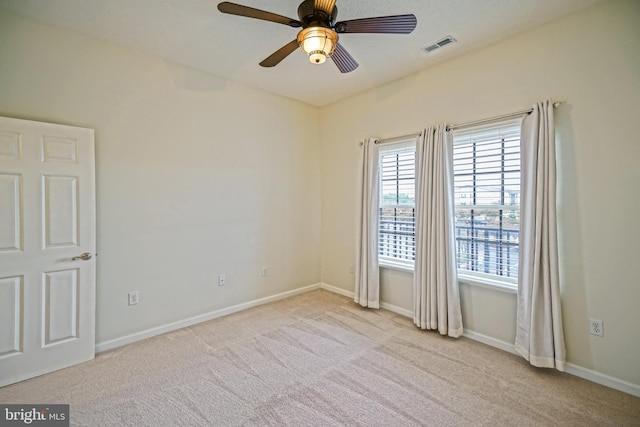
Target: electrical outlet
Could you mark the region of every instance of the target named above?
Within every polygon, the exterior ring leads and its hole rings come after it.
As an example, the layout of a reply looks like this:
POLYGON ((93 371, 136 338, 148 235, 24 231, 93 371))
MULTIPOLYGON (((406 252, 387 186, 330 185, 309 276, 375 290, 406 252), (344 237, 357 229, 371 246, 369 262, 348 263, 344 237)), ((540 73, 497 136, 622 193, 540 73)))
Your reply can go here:
POLYGON ((261 276, 264 277, 268 277, 269 273, 268 272, 268 268, 266 267, 262 267, 261 272, 261 276))
POLYGON ((603 321, 601 320, 593 319, 589 319, 590 334, 598 336, 604 336, 603 321))
POLYGON ((128 305, 130 306, 135 305, 139 303, 139 295, 138 291, 128 292, 128 305))
POLYGON ((350 273, 354 273, 354 266, 355 265, 351 264, 348 267, 348 272, 350 273))
POLYGON ((220 274, 218 277, 218 286, 225 286, 226 284, 226 275, 224 274, 220 274))

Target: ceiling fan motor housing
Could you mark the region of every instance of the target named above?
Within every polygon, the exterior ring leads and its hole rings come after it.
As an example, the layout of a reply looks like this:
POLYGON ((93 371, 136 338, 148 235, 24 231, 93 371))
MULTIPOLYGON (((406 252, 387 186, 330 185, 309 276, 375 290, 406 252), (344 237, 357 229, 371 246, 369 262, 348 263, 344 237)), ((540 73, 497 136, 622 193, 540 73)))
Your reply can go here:
POLYGON ((315 9, 315 0, 305 0, 298 6, 298 16, 303 25, 303 29, 311 26, 332 28, 337 18, 337 13, 338 11, 335 5, 330 16, 324 11, 315 9))

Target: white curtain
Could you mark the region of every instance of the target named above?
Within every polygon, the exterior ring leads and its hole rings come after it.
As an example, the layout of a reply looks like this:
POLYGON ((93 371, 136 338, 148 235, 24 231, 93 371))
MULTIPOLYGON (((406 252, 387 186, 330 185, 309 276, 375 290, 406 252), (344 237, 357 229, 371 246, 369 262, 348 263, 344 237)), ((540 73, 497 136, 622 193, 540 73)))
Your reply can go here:
POLYGON ((379 282, 378 249, 379 195, 379 175, 377 139, 369 138, 363 142, 360 175, 360 189, 358 227, 358 240, 356 244, 357 251, 356 256, 356 277, 354 301, 364 307, 379 308, 379 282))
POLYGON ((442 124, 436 128, 432 127, 423 131, 417 140, 416 155, 416 248, 414 278, 414 322, 419 328, 438 330, 440 334, 455 337, 462 335, 463 330, 457 274, 454 227, 453 148, 450 133, 446 131, 446 125, 442 124))
POLYGON ((533 112, 523 119, 521 138, 521 219, 520 232, 519 283, 517 307, 517 325, 515 347, 518 352, 534 366, 555 368, 564 372, 566 359, 560 300, 556 212, 556 168, 553 106, 551 100, 533 105, 533 112))

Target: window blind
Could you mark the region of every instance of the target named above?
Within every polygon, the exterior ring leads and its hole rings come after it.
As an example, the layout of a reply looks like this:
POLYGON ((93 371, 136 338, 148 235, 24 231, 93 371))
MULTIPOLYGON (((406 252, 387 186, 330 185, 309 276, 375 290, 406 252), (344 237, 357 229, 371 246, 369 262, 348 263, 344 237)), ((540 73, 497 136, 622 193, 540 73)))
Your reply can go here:
POLYGON ((459 272, 474 275, 499 276, 500 280, 516 282, 518 273, 520 205, 520 121, 518 120, 458 131, 454 132, 455 229, 456 233, 457 259, 459 272))
POLYGON ((379 148, 380 192, 379 245, 379 256, 382 264, 413 267, 415 255, 415 140, 384 145, 379 148))

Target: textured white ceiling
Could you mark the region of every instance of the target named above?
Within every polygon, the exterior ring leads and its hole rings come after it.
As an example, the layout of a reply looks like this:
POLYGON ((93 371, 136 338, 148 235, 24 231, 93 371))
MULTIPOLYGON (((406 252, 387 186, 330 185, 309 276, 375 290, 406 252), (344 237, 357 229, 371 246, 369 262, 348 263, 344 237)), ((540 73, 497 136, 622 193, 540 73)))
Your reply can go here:
MULTIPOLYGON (((279 48, 295 38, 298 30, 281 24, 223 14, 217 10, 218 0, 0 0, 0 5, 28 16, 152 54, 207 72, 314 105, 323 106, 358 92, 401 77, 483 45, 489 44, 601 1, 595 0, 337 0, 338 20, 410 13, 417 15, 417 29, 409 35, 365 34, 342 34, 339 41, 360 64, 358 70, 342 75, 330 60, 321 65, 312 65, 301 51, 295 51, 275 68, 263 68, 257 64, 279 48), (420 50, 447 35, 451 35, 459 41, 428 55, 420 50)), ((297 19, 298 0, 237 0, 236 3, 264 10, 297 19)))

